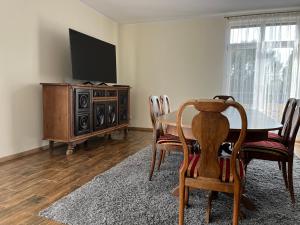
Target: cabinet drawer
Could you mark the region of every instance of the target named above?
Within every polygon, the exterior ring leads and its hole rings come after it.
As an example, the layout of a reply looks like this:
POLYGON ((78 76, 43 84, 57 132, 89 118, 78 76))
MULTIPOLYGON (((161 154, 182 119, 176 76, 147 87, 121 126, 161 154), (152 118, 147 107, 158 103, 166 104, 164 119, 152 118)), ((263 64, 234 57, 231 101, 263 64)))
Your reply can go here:
POLYGON ((93 90, 93 97, 105 97, 105 90, 93 90))
POLYGON ((106 90, 106 97, 116 97, 117 95, 117 91, 115 90, 106 90))

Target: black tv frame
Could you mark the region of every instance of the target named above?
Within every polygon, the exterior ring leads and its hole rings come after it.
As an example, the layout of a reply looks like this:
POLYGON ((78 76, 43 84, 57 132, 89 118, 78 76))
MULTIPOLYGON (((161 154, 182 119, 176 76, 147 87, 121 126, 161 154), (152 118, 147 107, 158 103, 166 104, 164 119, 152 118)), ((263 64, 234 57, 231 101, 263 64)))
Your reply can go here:
POLYGON ((69 31, 70 46, 72 70, 72 76, 74 80, 87 81, 84 83, 90 84, 94 84, 91 82, 100 82, 100 84, 112 83, 117 84, 117 76, 116 53, 116 46, 112 44, 80 32, 70 28, 69 31), (113 75, 105 76, 100 77, 102 72, 107 72, 108 67, 105 68, 105 70, 101 70, 101 66, 99 67, 95 61, 96 57, 92 56, 94 53, 94 56, 99 55, 97 56, 102 56, 102 65, 112 64, 109 72, 113 75), (100 50, 105 51, 110 51, 111 56, 109 57, 114 60, 103 62, 105 59, 103 55, 99 54, 100 50), (95 67, 92 68, 87 66, 90 64, 95 67), (87 45, 85 46, 79 46, 78 44, 87 45), (99 69, 99 70, 95 72, 95 69, 99 69), (87 50, 91 52, 88 54, 87 50), (82 56, 83 53, 86 56, 82 56), (95 78, 98 76, 100 78, 95 78))

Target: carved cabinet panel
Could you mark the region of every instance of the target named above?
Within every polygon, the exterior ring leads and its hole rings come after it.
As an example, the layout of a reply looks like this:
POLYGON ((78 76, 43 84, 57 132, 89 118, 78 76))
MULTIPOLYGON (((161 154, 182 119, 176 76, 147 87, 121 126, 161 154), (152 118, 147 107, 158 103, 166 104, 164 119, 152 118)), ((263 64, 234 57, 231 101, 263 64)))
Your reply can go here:
POLYGON ((129 118, 128 113, 129 101, 128 90, 105 90, 97 89, 91 90, 87 89, 75 88, 73 92, 74 106, 74 135, 76 136, 89 133, 93 131, 97 131, 112 127, 119 125, 128 123, 129 118))
POLYGON ((80 135, 85 134, 91 132, 91 94, 90 90, 82 89, 75 89, 75 113, 74 120, 75 118, 74 125, 74 134, 76 135, 80 135))
POLYGON ((111 127, 117 125, 117 118, 118 120, 117 114, 118 116, 117 109, 117 102, 115 101, 111 101, 113 102, 106 102, 106 123, 107 127, 111 127))
POLYGON ((128 91, 126 90, 121 90, 123 91, 119 91, 118 97, 119 107, 119 116, 118 121, 119 119, 119 124, 126 123, 128 123, 129 119, 129 110, 128 112, 129 106, 129 98, 128 91))
POLYGON ((90 111, 91 97, 90 90, 80 89, 75 89, 75 111, 77 112, 81 112, 86 111, 84 112, 90 111))
POLYGON ((94 130, 100 130, 106 128, 106 107, 104 102, 96 102, 94 103, 93 120, 94 121, 93 124, 94 130))
POLYGON ((75 135, 80 135, 88 133, 91 131, 90 117, 90 113, 77 113, 75 117, 75 135))

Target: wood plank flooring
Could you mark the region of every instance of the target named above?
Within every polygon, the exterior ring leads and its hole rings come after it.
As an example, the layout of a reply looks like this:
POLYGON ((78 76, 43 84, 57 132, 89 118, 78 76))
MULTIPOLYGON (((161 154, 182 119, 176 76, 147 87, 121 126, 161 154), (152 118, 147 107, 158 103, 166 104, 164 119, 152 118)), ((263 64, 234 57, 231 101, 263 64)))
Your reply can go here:
POLYGON ((124 139, 123 133, 117 133, 112 135, 112 139, 108 140, 104 138, 97 138, 90 140, 87 146, 81 145, 78 147, 73 155, 66 157, 65 152, 67 146, 57 147, 51 155, 48 151, 41 152, 15 160, 0 164, 0 225, 6 224, 9 225, 22 224, 31 225, 58 224, 58 223, 39 217, 38 212, 48 206, 52 203, 76 189, 90 180, 98 174, 107 170, 144 147, 151 144, 152 133, 148 132, 134 131, 129 131, 127 138, 124 139))
MULTIPOLYGON (((90 140, 87 146, 81 145, 77 148, 75 153, 67 158, 65 155, 66 146, 56 148, 52 155, 47 151, 42 152, 5 163, 0 163, 0 225, 6 224, 9 225, 21 224, 36 225, 53 225, 58 223, 39 217, 38 212, 50 205, 57 200, 71 192, 87 182, 100 173, 112 167, 121 161, 144 147, 151 144, 152 133, 148 132, 134 131, 130 131, 126 139, 123 138, 123 133, 117 133, 112 136, 112 140, 107 140, 103 138, 99 138, 90 140)), ((295 146, 297 156, 300 157, 300 143, 295 146)))

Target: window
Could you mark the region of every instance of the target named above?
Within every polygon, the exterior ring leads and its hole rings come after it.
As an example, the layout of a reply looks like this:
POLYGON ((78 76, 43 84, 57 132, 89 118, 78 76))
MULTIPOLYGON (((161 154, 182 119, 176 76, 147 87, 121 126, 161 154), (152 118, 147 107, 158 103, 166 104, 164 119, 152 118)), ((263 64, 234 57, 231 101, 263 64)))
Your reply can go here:
POLYGON ((229 37, 227 47, 227 70, 226 83, 228 84, 227 93, 233 96, 246 107, 256 109, 262 111, 275 119, 280 119, 284 105, 288 98, 293 97, 299 97, 299 55, 298 48, 299 44, 298 37, 299 27, 297 24, 297 19, 281 19, 275 18, 273 22, 271 18, 256 20, 251 19, 249 21, 229 22, 229 37))

